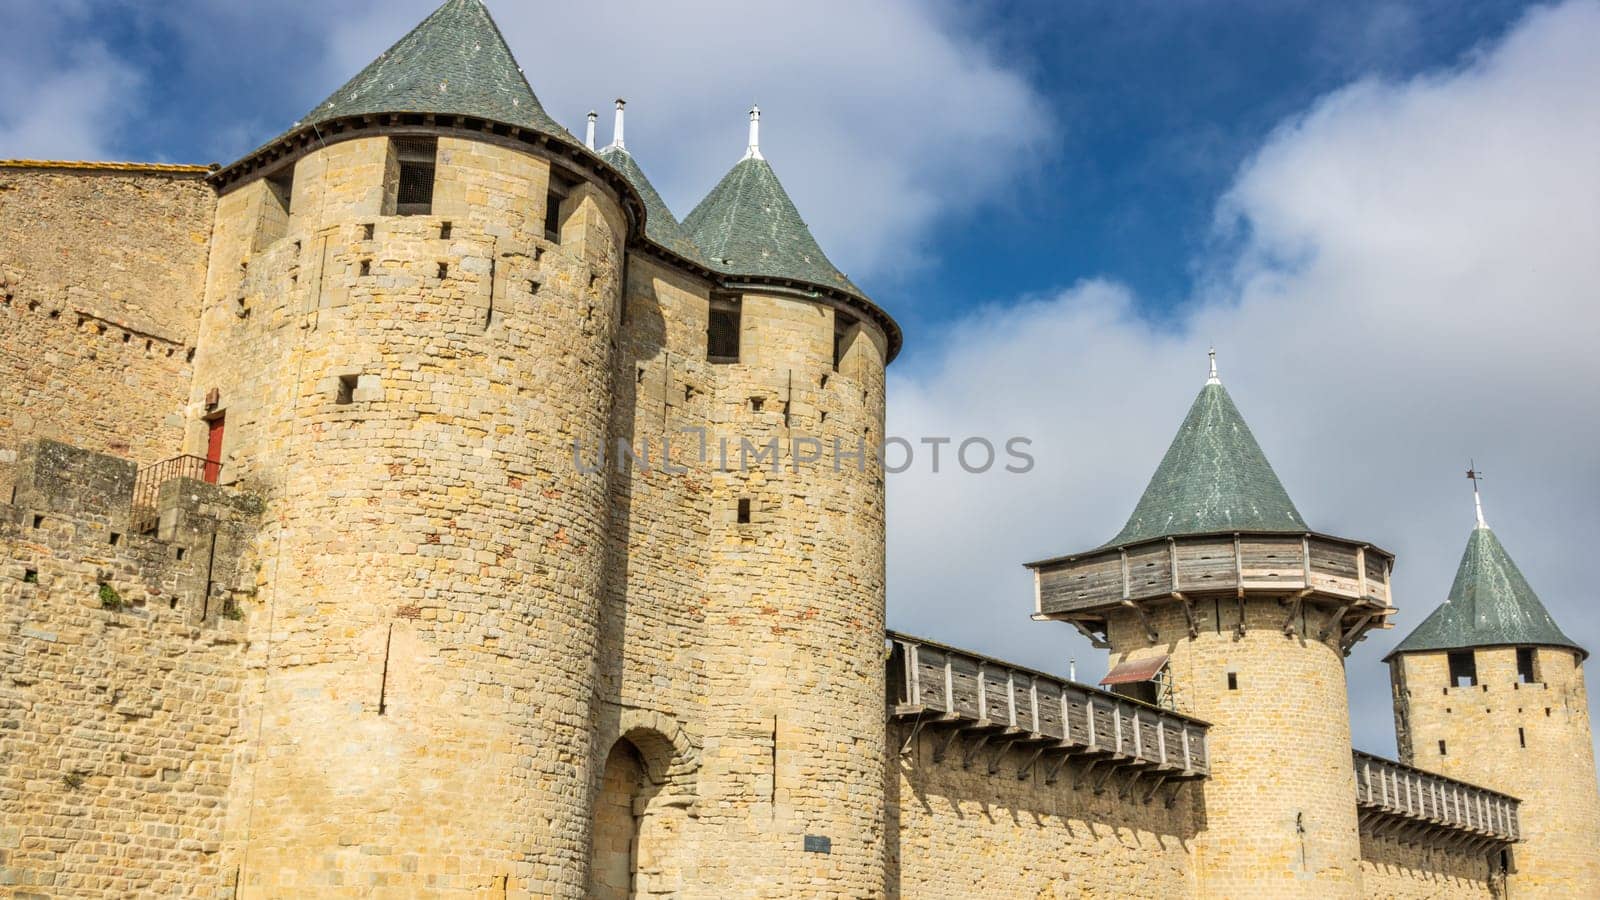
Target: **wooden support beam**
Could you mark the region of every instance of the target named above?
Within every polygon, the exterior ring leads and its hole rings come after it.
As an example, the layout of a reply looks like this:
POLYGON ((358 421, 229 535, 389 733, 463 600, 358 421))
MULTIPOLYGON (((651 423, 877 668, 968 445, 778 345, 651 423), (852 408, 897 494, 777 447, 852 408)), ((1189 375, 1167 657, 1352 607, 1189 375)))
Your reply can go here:
POLYGON ((1042 745, 1037 747, 1028 757, 1025 763, 1020 766, 1017 773, 1018 780, 1026 780, 1043 753, 1045 748, 1042 745))
POLYGON ((1103 634, 1096 633, 1077 619, 1066 619, 1081 635, 1089 640, 1092 646, 1097 649, 1110 649, 1110 644, 1103 634))
POLYGON ((1289 611, 1285 618, 1282 629, 1286 635, 1294 637, 1302 637, 1297 621, 1304 599, 1313 592, 1308 588, 1296 592, 1289 597, 1289 611))
POLYGON ((1003 758, 1016 742, 1015 738, 999 743, 990 759, 987 771, 989 775, 993 775, 999 772, 1003 758))
POLYGON ((975 740, 971 741, 969 746, 963 756, 961 767, 964 769, 970 768, 972 763, 978 754, 989 741, 993 733, 987 732, 982 732, 975 740))
POLYGON ((1159 633, 1154 627, 1146 611, 1137 602, 1130 600, 1123 600, 1120 605, 1133 610, 1138 615, 1148 640, 1152 643, 1159 642, 1159 633))
POLYGON ((1153 778, 1153 783, 1150 789, 1143 798, 1142 803, 1145 805, 1149 805, 1156 794, 1167 781, 1168 777, 1165 775, 1158 775, 1153 778))
POLYGON ((1089 761, 1079 772, 1077 777, 1074 781, 1072 787, 1074 791, 1081 790, 1085 785, 1089 776, 1101 761, 1099 758, 1089 760, 1089 761))
POLYGON ((1180 603, 1185 617, 1189 637, 1193 639, 1198 637, 1198 628, 1191 598, 1180 592, 1174 592, 1171 597, 1180 603))
POLYGON ((955 743, 961 732, 960 727, 951 729, 949 734, 941 745, 936 748, 933 755, 933 759, 935 763, 943 762, 951 746, 955 743))
POLYGON ((1071 753, 1063 753, 1050 767, 1046 773, 1045 780, 1045 785, 1054 785, 1059 775, 1060 771, 1071 757, 1071 753))
POLYGON ((1338 607, 1332 616, 1319 632, 1318 640, 1324 643, 1337 628, 1340 632, 1341 642, 1343 637, 1342 622, 1345 613, 1350 609, 1350 604, 1346 603, 1338 607))
POLYGON ((1093 788, 1093 793, 1097 796, 1104 794, 1106 785, 1111 778, 1122 767, 1118 764, 1113 764, 1106 767, 1102 775, 1093 788))

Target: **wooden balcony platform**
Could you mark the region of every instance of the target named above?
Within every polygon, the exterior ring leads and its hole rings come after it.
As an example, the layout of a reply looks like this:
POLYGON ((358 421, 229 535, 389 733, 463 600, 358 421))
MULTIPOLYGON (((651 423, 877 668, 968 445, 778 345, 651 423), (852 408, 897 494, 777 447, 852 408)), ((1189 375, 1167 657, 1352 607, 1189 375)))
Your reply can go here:
POLYGON ((1394 555, 1368 544, 1320 534, 1230 533, 1168 537, 1029 563, 1036 576, 1036 618, 1069 620, 1092 637, 1103 631, 1106 614, 1120 608, 1143 609, 1146 605, 1170 602, 1183 603, 1192 623, 1191 602, 1221 596, 1242 602, 1249 596, 1271 597, 1294 603, 1315 603, 1335 610, 1342 645, 1347 648, 1372 628, 1386 628, 1393 610, 1390 587, 1394 555))

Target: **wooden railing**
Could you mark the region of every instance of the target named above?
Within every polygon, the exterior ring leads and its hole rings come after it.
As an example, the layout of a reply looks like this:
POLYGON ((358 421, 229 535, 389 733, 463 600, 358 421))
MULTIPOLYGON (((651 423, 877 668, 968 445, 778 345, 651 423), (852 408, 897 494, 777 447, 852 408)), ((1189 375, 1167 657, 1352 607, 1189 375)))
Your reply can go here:
POLYGON ((1067 758, 1087 759, 1086 768, 1101 767, 1102 771, 1133 770, 1154 776, 1154 782, 1206 777, 1210 770, 1206 741, 1207 723, 1105 691, 926 640, 889 631, 888 701, 890 717, 913 724, 914 731, 925 728, 946 730, 936 760, 962 737, 969 738, 963 752, 963 765, 970 766, 981 750, 993 749, 989 771, 998 771, 1000 757, 1009 749, 1031 750, 1017 776, 1022 778, 1041 757, 1052 757, 1046 780, 1051 782, 1067 758))
POLYGON ((220 468, 220 461, 192 455, 181 455, 140 468, 136 477, 132 501, 131 528, 136 533, 146 533, 156 529, 159 518, 158 500, 162 484, 176 478, 189 478, 210 482, 216 481, 220 468))
POLYGON ((1520 839, 1519 801, 1513 797, 1356 750, 1354 757, 1357 786, 1357 803, 1364 827, 1378 832, 1409 827, 1449 832, 1469 840, 1479 840, 1486 844, 1515 842, 1520 839))

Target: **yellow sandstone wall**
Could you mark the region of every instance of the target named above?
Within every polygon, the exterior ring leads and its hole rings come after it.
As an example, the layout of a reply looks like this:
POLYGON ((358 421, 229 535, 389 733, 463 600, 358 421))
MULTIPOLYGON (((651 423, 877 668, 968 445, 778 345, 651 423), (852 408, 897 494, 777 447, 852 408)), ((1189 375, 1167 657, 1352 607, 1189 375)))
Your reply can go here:
MULTIPOLYGON (((712 476, 710 568, 701 654, 705 657, 699 820, 703 844, 698 878, 705 896, 775 896, 803 885, 816 896, 876 896, 884 891, 883 789, 884 671, 883 483, 878 460, 871 450, 863 462, 834 454, 834 438, 846 454, 878 446, 883 436, 885 339, 872 328, 857 332, 836 372, 833 365, 834 310, 796 297, 746 293, 742 299, 740 362, 716 366, 710 428, 730 440, 730 471, 712 476), (744 439, 759 448, 776 439, 781 458, 741 465, 737 455, 744 439), (817 461, 796 459, 794 439, 816 439, 823 449, 817 461), (806 851, 807 835, 828 840, 828 852, 806 851), (737 522, 739 500, 750 501, 750 522, 737 522)), ((818 449, 805 443, 801 458, 818 449)))
POLYGON ((1149 782, 1136 783, 1127 798, 1119 795, 1128 780, 1119 774, 1098 795, 1090 784, 1074 787, 1080 764, 1067 764, 1050 785, 1043 766, 1036 766, 1021 780, 1017 774, 1029 755, 1018 750, 1005 753, 996 772, 988 772, 993 753, 982 753, 970 768, 963 768, 959 749, 935 763, 933 753, 943 736, 926 730, 908 747, 909 727, 899 724, 891 730, 889 752, 889 896, 911 898, 1157 898, 1211 897, 1197 893, 1193 856, 1197 786, 1180 787, 1170 808, 1164 800, 1175 788, 1167 785, 1148 803, 1143 802, 1149 782))
MULTIPOLYGON (((285 234, 258 248, 260 181, 222 196, 193 399, 215 388, 228 424, 223 481, 254 485, 267 497, 263 583, 252 639, 268 643, 250 703, 260 737, 230 811, 227 850, 245 896, 437 892, 469 895, 582 896, 589 843, 593 706, 606 513, 607 476, 574 468, 570 440, 600 441, 607 426, 624 223, 615 197, 585 183, 564 205, 560 243, 543 238, 546 162, 518 149, 442 135, 432 215, 383 216, 384 180, 392 176, 385 137, 361 137, 322 148, 298 161, 285 234)), ((195 419, 190 441, 203 441, 205 424, 195 419)))
POLYGON ((1536 648, 1536 683, 1519 684, 1514 646, 1475 650, 1478 686, 1451 686, 1446 652, 1406 653, 1391 661, 1400 751, 1405 762, 1519 797, 1523 841, 1513 846, 1514 873, 1509 880, 1513 897, 1600 896, 1600 804, 1583 672, 1575 651, 1550 647, 1536 648))
POLYGON ((254 588, 254 573, 246 558, 254 508, 247 498, 226 497, 216 488, 189 482, 161 538, 129 533, 128 506, 136 466, 131 462, 42 441, 24 448, 16 506, 0 504, 0 865, 0 897, 213 897, 232 880, 221 853, 226 798, 242 739, 239 686, 257 651, 245 638, 245 624, 230 613, 254 588))
POLYGON ((49 168, 0 165, 0 499, 9 498, 16 452, 25 441, 42 436, 148 463, 178 454, 207 255, 215 193, 202 179, 205 171, 161 171, 147 167, 120 170, 83 166, 49 168))
POLYGON ((1505 897, 1504 882, 1492 868, 1487 852, 1447 849, 1437 846, 1423 846, 1413 842, 1385 836, 1376 838, 1363 834, 1361 866, 1364 896, 1389 900, 1465 900, 1505 897))
POLYGON ((1115 613, 1108 622, 1112 664, 1157 653, 1169 654, 1175 709, 1213 724, 1207 740, 1213 770, 1206 786, 1194 857, 1201 897, 1355 897, 1361 894, 1355 787, 1343 656, 1336 644, 1338 629, 1320 640, 1329 613, 1307 605, 1296 623, 1302 637, 1290 637, 1282 631, 1287 609, 1274 601, 1248 600, 1245 608, 1245 634, 1237 638, 1238 606, 1232 601, 1194 603, 1199 635, 1190 639, 1181 609, 1173 603, 1150 613, 1159 638, 1152 644, 1134 613, 1115 613), (1229 672, 1236 676, 1237 690, 1228 689, 1229 672))

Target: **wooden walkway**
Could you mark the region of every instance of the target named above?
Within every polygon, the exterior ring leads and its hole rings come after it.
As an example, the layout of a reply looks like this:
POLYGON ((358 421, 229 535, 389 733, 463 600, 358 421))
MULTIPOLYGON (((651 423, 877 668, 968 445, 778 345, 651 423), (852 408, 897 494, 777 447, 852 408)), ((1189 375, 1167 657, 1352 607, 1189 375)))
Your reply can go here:
POLYGON ((1145 803, 1167 782, 1204 778, 1210 771, 1204 722, 1104 691, 923 639, 889 631, 890 655, 888 684, 890 717, 913 725, 909 745, 922 730, 940 734, 934 759, 939 762, 952 751, 960 751, 962 766, 970 767, 983 759, 991 774, 998 773, 1009 750, 1023 750, 1015 776, 1022 780, 1042 764, 1046 783, 1055 783, 1068 759, 1081 760, 1074 784, 1103 790, 1115 772, 1129 773, 1120 790, 1125 796, 1135 791, 1145 803))

